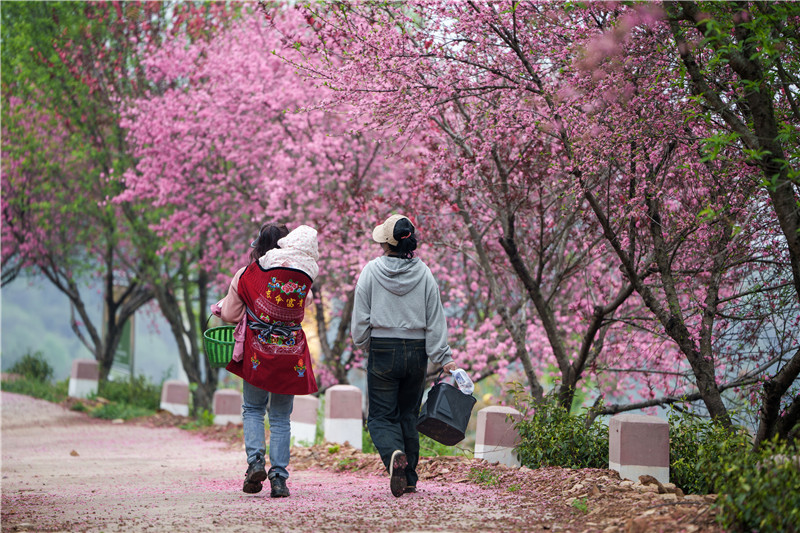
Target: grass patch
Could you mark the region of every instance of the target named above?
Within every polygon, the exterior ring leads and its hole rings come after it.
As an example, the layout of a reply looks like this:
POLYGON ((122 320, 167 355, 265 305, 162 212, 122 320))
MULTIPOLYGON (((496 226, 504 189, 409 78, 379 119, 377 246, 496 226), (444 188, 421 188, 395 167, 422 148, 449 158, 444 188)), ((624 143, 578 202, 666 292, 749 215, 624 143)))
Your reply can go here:
POLYGON ((588 513, 588 507, 586 498, 577 498, 573 500, 571 506, 577 510, 584 514, 588 513))
MULTIPOLYGON (((420 449, 419 456, 424 457, 454 456, 463 455, 463 451, 455 446, 447 446, 436 441, 425 435, 419 434, 420 449)), ((378 454, 378 452, 365 425, 362 429, 362 452, 369 454, 378 454)))
POLYGON ((207 410, 203 410, 199 417, 179 426, 182 429, 190 431, 212 426, 214 422, 214 414, 207 410))
POLYGON ((153 412, 157 411, 160 407, 160 401, 162 384, 151 383, 146 376, 140 375, 126 380, 110 381, 103 381, 99 383, 98 390, 98 396, 106 399, 110 402, 144 409, 153 412))
POLYGON ((126 404, 122 404, 114 402, 110 402, 92 409, 88 412, 91 417, 109 420, 121 419, 125 420, 153 415, 154 411, 140 407, 126 404))
POLYGON ((487 468, 482 468, 472 467, 468 475, 468 479, 474 483, 485 486, 493 486, 498 484, 500 475, 487 468))
POLYGON ((461 450, 455 446, 448 446, 440 443, 427 436, 420 434, 420 457, 454 456, 459 455, 461 450))
POLYGON ((55 403, 59 403, 67 399, 68 391, 68 381, 66 380, 52 384, 27 377, 23 377, 13 381, 3 381, 2 385, 2 389, 7 392, 11 392, 25 395, 55 403))
POLYGON ((336 465, 336 470, 351 470, 354 468, 354 464, 357 462, 357 458, 350 457, 348 458, 344 458, 338 461, 336 465))

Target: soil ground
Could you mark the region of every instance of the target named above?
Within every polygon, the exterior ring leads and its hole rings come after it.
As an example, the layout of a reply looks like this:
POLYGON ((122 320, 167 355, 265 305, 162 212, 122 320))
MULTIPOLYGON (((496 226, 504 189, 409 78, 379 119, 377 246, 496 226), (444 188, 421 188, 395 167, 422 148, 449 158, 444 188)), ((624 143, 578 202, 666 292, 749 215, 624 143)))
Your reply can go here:
POLYGON ((268 489, 251 496, 240 491, 246 466, 241 441, 241 425, 216 426, 190 432, 176 427, 188 420, 162 412, 148 418, 125 422, 98 420, 60 405, 15 394, 2 392, 2 531, 181 532, 289 531, 293 532, 556 531, 641 532, 722 532, 714 521, 713 496, 685 496, 673 487, 623 481, 611 470, 515 469, 463 457, 422 458, 418 493, 395 498, 389 493, 388 478, 377 456, 345 446, 324 445, 292 449, 290 499, 270 499, 268 489))

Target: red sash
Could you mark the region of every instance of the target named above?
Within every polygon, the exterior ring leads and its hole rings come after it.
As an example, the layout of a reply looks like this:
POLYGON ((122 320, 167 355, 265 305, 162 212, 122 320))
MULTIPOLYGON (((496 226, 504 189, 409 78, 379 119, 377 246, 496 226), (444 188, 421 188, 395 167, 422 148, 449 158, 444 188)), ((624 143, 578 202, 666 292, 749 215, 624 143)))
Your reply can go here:
POLYGON ((243 361, 229 363, 226 369, 251 384, 268 391, 281 394, 302 395, 314 393, 318 390, 312 367, 311 357, 305 335, 300 326, 304 316, 305 299, 312 284, 311 278, 302 271, 289 268, 271 268, 263 271, 257 261, 250 264, 240 278, 237 291, 247 307, 248 317, 244 345, 243 361))

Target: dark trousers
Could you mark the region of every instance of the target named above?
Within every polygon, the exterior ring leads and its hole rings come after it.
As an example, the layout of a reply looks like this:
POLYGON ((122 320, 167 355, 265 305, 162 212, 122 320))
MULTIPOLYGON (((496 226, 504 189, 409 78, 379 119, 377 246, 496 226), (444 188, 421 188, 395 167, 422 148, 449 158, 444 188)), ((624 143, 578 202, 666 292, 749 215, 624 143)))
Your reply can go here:
POLYGON ((380 455, 384 465, 388 468, 392 453, 396 450, 403 451, 406 455, 408 463, 406 474, 408 485, 415 486, 418 479, 416 469, 419 459, 419 434, 416 428, 424 387, 428 357, 425 348, 425 341, 421 339, 374 338, 370 342, 368 365, 368 388, 369 410, 367 423, 370 435, 380 455))

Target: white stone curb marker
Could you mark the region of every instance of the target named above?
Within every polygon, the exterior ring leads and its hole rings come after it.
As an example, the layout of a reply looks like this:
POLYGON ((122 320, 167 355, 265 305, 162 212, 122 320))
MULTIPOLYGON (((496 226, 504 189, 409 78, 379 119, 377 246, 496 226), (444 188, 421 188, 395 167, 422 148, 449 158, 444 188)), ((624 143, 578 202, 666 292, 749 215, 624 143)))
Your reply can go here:
POLYGON ((497 462, 509 466, 519 466, 520 462, 516 455, 514 448, 520 441, 518 432, 513 424, 521 419, 521 413, 512 407, 491 406, 478 411, 475 449, 474 454, 475 458, 484 459, 490 462, 497 462))
POLYGON ((214 425, 227 425, 228 423, 239 424, 243 424, 242 415, 242 407, 243 401, 241 393, 237 390, 233 389, 220 389, 215 392, 213 399, 214 425))
POLYGON ((92 395, 96 395, 98 391, 99 373, 99 365, 97 361, 86 359, 73 360, 68 389, 68 396, 75 398, 87 398, 92 395))
POLYGON ((347 442, 355 448, 362 449, 362 393, 358 387, 350 385, 334 385, 326 390, 325 397, 324 438, 327 442, 343 444, 347 442))
POLYGON ((319 399, 310 395, 294 396, 293 410, 290 418, 291 434, 295 446, 309 446, 313 445, 316 437, 317 417, 319 406, 319 399))
POLYGON ((663 484, 669 483, 669 425, 667 421, 658 417, 633 414, 623 414, 612 417, 609 426, 609 469, 617 471, 621 478, 638 481, 640 475, 650 475, 663 484))
POLYGON ((160 408, 175 415, 182 416, 188 416, 189 412, 189 384, 185 382, 177 380, 168 380, 163 383, 160 404, 160 408))

